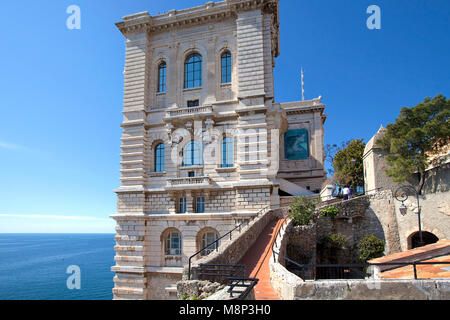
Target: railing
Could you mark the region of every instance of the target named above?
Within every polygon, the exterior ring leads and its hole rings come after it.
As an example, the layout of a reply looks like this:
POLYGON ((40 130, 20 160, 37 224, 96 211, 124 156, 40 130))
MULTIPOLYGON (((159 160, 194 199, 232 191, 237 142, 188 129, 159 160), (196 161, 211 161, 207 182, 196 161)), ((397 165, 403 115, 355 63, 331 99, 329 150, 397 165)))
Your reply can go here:
POLYGON ((237 277, 245 277, 245 265, 241 264, 200 264, 197 271, 197 275, 199 280, 208 280, 222 283, 230 278, 237 277))
POLYGON ((277 240, 279 236, 281 231, 283 228, 284 225, 286 229, 286 222, 289 220, 287 219, 289 218, 285 217, 277 232, 277 233, 272 244, 272 255, 274 259, 274 262, 276 262, 275 257, 275 253, 279 254, 274 249, 274 247, 277 247, 277 240))
POLYGON ((186 185, 194 185, 205 184, 209 185, 210 183, 210 178, 208 177, 184 177, 180 178, 171 178, 167 179, 169 187, 181 186, 186 185))
POLYGON ((239 293, 239 296, 234 300, 242 300, 246 298, 247 296, 256 285, 258 283, 259 279, 255 278, 234 277, 230 277, 229 280, 228 284, 229 288, 227 292, 229 293, 231 298, 232 298, 234 293, 239 293), (235 290, 236 287, 241 288, 246 288, 242 291, 235 290))
POLYGON ((166 113, 166 119, 167 119, 190 116, 195 116, 203 114, 209 114, 213 112, 213 107, 211 106, 202 106, 198 107, 194 107, 184 108, 172 110, 168 110, 166 113))
POLYGON ((256 218, 270 210, 270 206, 268 206, 258 211, 256 215, 251 218, 250 221, 244 221, 222 236, 206 246, 196 253, 189 257, 188 266, 188 280, 191 280, 191 268, 192 258, 193 258, 209 248, 215 246, 216 251, 218 251, 219 243, 219 241, 223 239, 228 236, 231 241, 232 239, 232 234, 235 230, 239 230, 239 234, 241 231, 242 227, 246 224, 248 224, 256 218))
POLYGON ((426 262, 422 261, 402 262, 378 263, 343 264, 301 264, 291 259, 280 254, 279 252, 274 251, 272 252, 286 261, 300 268, 300 271, 306 273, 305 269, 308 270, 320 270, 319 276, 314 276, 314 278, 325 279, 362 279, 373 275, 372 274, 369 268, 375 266, 382 267, 384 266, 389 267, 382 271, 386 271, 412 265, 415 280, 419 279, 417 270, 417 266, 424 265, 441 265, 450 264, 450 261, 436 261, 434 262, 430 261, 426 262), (358 275, 355 278, 354 275, 358 275))

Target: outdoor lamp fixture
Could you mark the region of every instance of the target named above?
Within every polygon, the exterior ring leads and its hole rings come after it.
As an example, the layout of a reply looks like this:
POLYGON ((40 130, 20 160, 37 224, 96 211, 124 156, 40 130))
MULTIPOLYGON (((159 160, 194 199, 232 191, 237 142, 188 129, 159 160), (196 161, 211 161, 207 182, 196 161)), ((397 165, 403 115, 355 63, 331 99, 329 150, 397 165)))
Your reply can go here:
POLYGON ((403 201, 401 205, 400 204, 399 210, 403 217, 404 216, 407 214, 407 208, 404 204, 403 201))
POLYGON ((408 192, 412 192, 416 196, 418 212, 418 220, 419 236, 419 240, 418 245, 419 247, 424 245, 422 234, 421 223, 421 210, 419 200, 419 194, 415 188, 411 186, 405 185, 406 186, 401 186, 395 190, 394 195, 394 196, 396 200, 401 202, 402 203, 399 208, 400 213, 404 216, 407 214, 407 208, 404 204, 404 203, 408 198, 408 192))

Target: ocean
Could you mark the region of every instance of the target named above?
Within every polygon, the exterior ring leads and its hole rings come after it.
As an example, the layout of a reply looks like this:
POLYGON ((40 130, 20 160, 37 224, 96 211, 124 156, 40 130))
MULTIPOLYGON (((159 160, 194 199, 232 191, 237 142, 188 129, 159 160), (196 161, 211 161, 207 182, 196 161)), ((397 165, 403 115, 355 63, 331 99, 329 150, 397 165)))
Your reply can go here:
POLYGON ((114 234, 0 234, 0 300, 111 300, 114 274, 110 269, 114 264, 114 234), (80 288, 68 289, 79 283, 80 288))

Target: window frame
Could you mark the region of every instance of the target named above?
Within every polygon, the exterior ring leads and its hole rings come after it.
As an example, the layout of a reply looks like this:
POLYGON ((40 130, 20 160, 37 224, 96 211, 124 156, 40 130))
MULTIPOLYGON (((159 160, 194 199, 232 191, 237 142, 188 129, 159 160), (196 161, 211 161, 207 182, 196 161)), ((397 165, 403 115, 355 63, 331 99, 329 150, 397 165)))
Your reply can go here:
POLYGON ((187 202, 186 197, 180 197, 179 200, 179 213, 182 214, 186 213, 187 211, 187 202))
POLYGON ((201 256, 206 256, 208 255, 219 247, 220 243, 220 241, 217 242, 212 246, 207 249, 205 249, 208 245, 216 241, 219 237, 219 235, 217 231, 214 231, 210 230, 212 231, 207 231, 202 234, 201 241, 201 250, 204 250, 201 252, 201 256), (208 234, 214 234, 214 240, 210 242, 208 240, 208 234))
POLYGON ((201 142, 195 140, 191 140, 184 146, 183 151, 183 160, 182 167, 198 166, 202 166, 203 164, 203 147, 201 143, 201 142), (198 159, 198 163, 196 162, 198 159))
POLYGON ((228 84, 232 82, 232 57, 230 51, 226 50, 221 55, 221 84, 228 84))
POLYGON ((192 108, 199 107, 199 100, 197 99, 195 100, 188 100, 187 103, 187 108, 192 108))
POLYGON ((171 256, 181 256, 182 254, 182 240, 181 233, 178 231, 173 230, 175 231, 171 231, 166 235, 165 242, 165 254, 171 256), (176 242, 172 241, 175 239, 178 239, 177 244, 178 242, 178 247, 176 247, 172 245, 176 242), (177 235, 176 237, 172 236, 176 234, 177 235), (175 253, 171 253, 173 252, 174 249, 175 253))
POLYGON ((198 53, 191 53, 186 59, 184 65, 184 89, 198 88, 202 87, 202 64, 203 60, 202 56, 198 53))
POLYGON ((164 172, 165 168, 165 147, 164 143, 160 143, 155 147, 154 166, 154 172, 164 172))
POLYGON ((198 196, 200 197, 196 197, 196 213, 205 213, 205 197, 203 196, 198 196))
POLYGON ((166 89, 167 71, 167 65, 165 61, 162 61, 158 66, 158 82, 157 93, 165 93, 167 88, 166 89), (163 74, 162 72, 163 70, 163 74))
POLYGON ((224 137, 222 141, 222 156, 221 167, 224 168, 230 168, 234 167, 234 142, 232 138, 230 137, 224 137), (231 162, 228 161, 232 160, 231 161, 231 162))

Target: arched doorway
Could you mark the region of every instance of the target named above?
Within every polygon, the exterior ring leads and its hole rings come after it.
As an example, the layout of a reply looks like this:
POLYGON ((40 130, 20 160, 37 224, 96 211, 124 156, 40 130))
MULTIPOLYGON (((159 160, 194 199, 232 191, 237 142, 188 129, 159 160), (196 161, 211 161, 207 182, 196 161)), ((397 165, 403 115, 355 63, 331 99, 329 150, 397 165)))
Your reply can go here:
MULTIPOLYGON (((439 239, 437 236, 430 232, 424 231, 422 231, 422 238, 425 246, 426 245, 436 243, 439 239)), ((413 249, 419 247, 420 239, 419 232, 414 232, 416 233, 411 234, 409 238, 408 245, 409 249, 413 249)))

